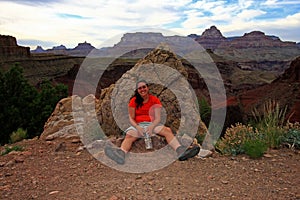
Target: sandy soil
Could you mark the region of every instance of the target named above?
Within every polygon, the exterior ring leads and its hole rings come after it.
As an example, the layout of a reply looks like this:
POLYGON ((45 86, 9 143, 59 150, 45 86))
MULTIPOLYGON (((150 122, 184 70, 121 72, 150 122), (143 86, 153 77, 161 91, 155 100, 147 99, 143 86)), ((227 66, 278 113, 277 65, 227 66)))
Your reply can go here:
MULTIPOLYGON (((101 163, 85 150, 78 151, 78 147, 82 146, 80 142, 56 140, 50 142, 34 139, 20 142, 15 144, 24 148, 23 152, 13 152, 0 157, 0 199, 43 199, 77 200, 88 199, 109 199, 113 200, 120 199, 300 199, 300 153, 289 149, 271 150, 262 158, 253 160, 243 155, 235 157, 227 157, 215 153, 209 158, 202 159, 194 158, 181 162, 177 160, 166 167, 149 173, 127 173, 113 169, 101 163)), ((1 152, 5 147, 0 147, 1 152)))

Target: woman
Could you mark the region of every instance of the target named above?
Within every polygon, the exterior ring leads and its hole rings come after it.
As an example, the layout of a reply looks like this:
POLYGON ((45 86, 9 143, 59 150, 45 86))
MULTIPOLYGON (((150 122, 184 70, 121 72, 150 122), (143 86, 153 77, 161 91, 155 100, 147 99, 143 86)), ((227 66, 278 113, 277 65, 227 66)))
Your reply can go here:
POLYGON ((167 143, 177 152, 179 161, 182 161, 195 156, 200 152, 200 146, 194 146, 190 148, 185 151, 186 148, 181 145, 177 139, 173 134, 170 128, 160 124, 161 118, 161 111, 162 105, 159 99, 155 96, 149 93, 149 88, 147 83, 144 79, 137 82, 134 96, 130 100, 128 105, 129 119, 131 126, 125 130, 126 135, 122 143, 120 148, 113 148, 109 147, 105 148, 105 152, 107 156, 119 164, 124 164, 125 160, 125 154, 130 150, 132 145, 135 141, 143 136, 146 131, 151 135, 153 134, 157 134, 166 138, 167 143))

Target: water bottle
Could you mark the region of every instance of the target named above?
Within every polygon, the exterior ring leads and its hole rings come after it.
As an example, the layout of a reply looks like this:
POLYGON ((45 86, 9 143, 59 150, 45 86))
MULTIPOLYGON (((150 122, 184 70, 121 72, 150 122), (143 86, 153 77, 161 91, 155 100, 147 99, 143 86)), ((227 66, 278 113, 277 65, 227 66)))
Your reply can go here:
POLYGON ((152 143, 151 137, 149 133, 147 132, 145 132, 144 135, 145 146, 147 150, 150 149, 152 149, 153 148, 152 143))

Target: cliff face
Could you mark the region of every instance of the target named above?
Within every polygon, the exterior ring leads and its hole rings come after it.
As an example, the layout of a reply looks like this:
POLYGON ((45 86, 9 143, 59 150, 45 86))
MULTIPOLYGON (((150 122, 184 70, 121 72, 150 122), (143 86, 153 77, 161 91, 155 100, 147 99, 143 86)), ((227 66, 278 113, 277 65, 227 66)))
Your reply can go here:
POLYGON ((8 60, 12 58, 29 58, 30 56, 30 49, 29 47, 25 47, 19 46, 17 44, 16 38, 11 36, 0 35, 0 60, 8 60))
POLYGON ((266 36, 264 32, 258 31, 254 31, 249 33, 245 33, 242 37, 239 37, 233 40, 221 43, 218 47, 219 48, 235 48, 239 49, 248 48, 261 48, 270 47, 274 48, 281 47, 296 47, 296 43, 294 42, 285 42, 281 41, 278 37, 266 36))
POLYGON ((296 57, 300 55, 300 49, 295 42, 285 42, 281 41, 278 37, 270 36, 265 35, 263 32, 258 31, 254 31, 249 33, 244 34, 244 36, 222 42, 217 48, 217 49, 213 52, 229 60, 237 61, 242 69, 251 70, 259 70, 276 71, 282 73, 288 68, 291 61, 296 57))
POLYGON ((259 110, 263 108, 265 102, 273 100, 279 103, 281 109, 284 109, 285 106, 287 106, 287 118, 292 122, 296 121, 300 122, 300 63, 300 57, 299 57, 292 61, 290 67, 278 78, 271 83, 262 86, 245 92, 232 97, 228 98, 227 104, 228 108, 235 107, 239 108, 243 116, 243 119, 246 119, 252 116, 251 111, 255 108, 259 109, 259 110))
POLYGON ((226 41, 226 39, 222 34, 215 26, 211 26, 210 28, 205 30, 200 37, 195 38, 196 41, 200 44, 206 49, 208 49, 215 50, 221 43, 226 41))

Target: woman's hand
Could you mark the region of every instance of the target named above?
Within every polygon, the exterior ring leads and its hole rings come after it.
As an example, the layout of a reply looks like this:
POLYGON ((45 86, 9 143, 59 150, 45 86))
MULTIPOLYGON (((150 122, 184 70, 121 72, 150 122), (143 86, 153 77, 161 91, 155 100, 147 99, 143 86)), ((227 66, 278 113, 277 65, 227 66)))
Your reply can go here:
POLYGON ((147 131, 151 137, 152 134, 153 136, 153 131, 155 126, 152 124, 147 127, 147 131))
POLYGON ((144 128, 142 128, 142 127, 138 125, 135 127, 138 132, 139 135, 143 136, 144 134, 144 128))

